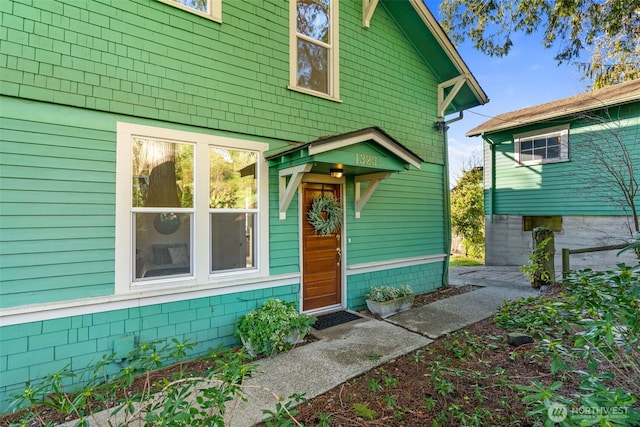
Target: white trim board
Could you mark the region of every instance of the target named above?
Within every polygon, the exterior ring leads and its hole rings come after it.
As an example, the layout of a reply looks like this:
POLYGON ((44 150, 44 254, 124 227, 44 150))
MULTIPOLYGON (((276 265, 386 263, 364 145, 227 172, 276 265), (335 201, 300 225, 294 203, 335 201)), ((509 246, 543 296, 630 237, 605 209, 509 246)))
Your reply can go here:
POLYGON ((112 295, 52 303, 27 305, 4 308, 0 311, 0 327, 68 317, 82 315, 168 303, 263 289, 300 284, 302 276, 298 273, 294 273, 266 278, 256 278, 253 282, 246 281, 241 284, 226 284, 215 288, 210 287, 194 286, 187 288, 181 287, 181 292, 168 293, 158 290, 154 293, 150 290, 122 295, 112 295))
POLYGON ((446 254, 435 254, 437 255, 420 256, 416 257, 404 258, 386 261, 373 262, 369 263, 356 264, 348 266, 346 270, 347 276, 362 274, 390 269, 391 268, 401 268, 426 264, 441 262, 446 261, 446 254))

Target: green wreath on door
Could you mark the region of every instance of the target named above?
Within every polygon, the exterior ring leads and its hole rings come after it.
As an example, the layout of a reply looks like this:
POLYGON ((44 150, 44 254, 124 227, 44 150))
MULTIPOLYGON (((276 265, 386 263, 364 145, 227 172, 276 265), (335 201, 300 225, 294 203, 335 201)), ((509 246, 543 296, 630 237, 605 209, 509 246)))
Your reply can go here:
POLYGON ((310 224, 314 229, 316 234, 327 235, 332 234, 340 229, 342 221, 342 209, 339 202, 332 197, 324 196, 314 199, 314 200, 308 212, 308 220, 310 224))

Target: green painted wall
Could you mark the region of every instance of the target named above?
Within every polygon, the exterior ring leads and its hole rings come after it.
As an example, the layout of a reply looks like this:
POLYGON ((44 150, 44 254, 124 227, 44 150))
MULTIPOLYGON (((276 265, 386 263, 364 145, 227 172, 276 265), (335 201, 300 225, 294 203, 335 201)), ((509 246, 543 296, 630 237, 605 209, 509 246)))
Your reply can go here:
MULTIPOLYGON (((0 151, 0 272, 2 286, 0 290, 0 307, 6 307, 114 294, 115 192, 116 122, 120 120, 183 130, 195 130, 190 127, 110 114, 89 110, 0 96, 3 108, 0 114, 0 126, 3 130, 0 151)), ((275 202, 275 219, 271 245, 274 255, 270 258, 273 274, 298 271, 297 222, 293 227, 277 222, 277 202, 275 202), (291 247, 289 251, 278 245, 282 239, 291 247)), ((271 176, 272 196, 277 198, 277 180, 271 176)), ((212 133, 201 128, 195 131, 212 133)))
MULTIPOLYGON (((569 161, 531 166, 515 166, 514 153, 513 134, 559 125, 558 121, 542 126, 531 126, 487 136, 495 143, 495 187, 491 189, 491 179, 485 181, 488 185, 485 190, 485 212, 497 214, 528 215, 622 215, 623 213, 614 199, 620 199, 617 188, 598 177, 605 173, 593 163, 593 151, 589 146, 592 138, 605 139, 610 150, 616 150, 616 137, 624 142, 631 157, 632 164, 640 165, 640 103, 613 109, 608 112, 617 119, 605 127, 579 121, 571 121, 569 132, 569 161), (493 207, 490 201, 493 196, 493 207)), ((485 150, 485 159, 491 159, 491 151, 485 150)), ((640 195, 635 202, 640 203, 640 195)))
MULTIPOLYGON (((0 148, 0 247, 1 307, 7 307, 114 294, 114 269, 116 122, 121 121, 268 142, 273 150, 292 142, 306 142, 324 136, 377 125, 425 160, 422 171, 403 172, 383 181, 357 221, 353 219, 354 181, 346 180, 348 256, 349 264, 444 253, 443 158, 442 134, 434 131, 437 80, 384 7, 378 7, 369 31, 362 28, 362 2, 343 1, 340 5, 340 103, 288 90, 288 2, 280 0, 256 2, 224 1, 222 25, 154 0, 68 0, 56 1, 6 0, 0 3, 0 89, 2 141, 0 148), (384 237, 372 240, 373 229, 384 237)), ((272 295, 298 302, 298 285, 251 292, 9 326, 0 330, 0 406, 27 381, 71 362, 76 368, 110 349, 115 338, 132 333, 142 340, 193 336, 201 345, 198 352, 217 342, 231 343, 232 322, 241 314, 272 295)), ((270 269, 272 275, 299 272, 297 195, 293 200, 285 221, 278 220, 277 173, 270 171, 270 269)), ((441 284, 442 263, 350 277, 348 307, 362 306, 362 296, 372 283, 411 284, 418 293, 441 284)))
POLYGON ((443 167, 439 165, 423 164, 421 171, 407 171, 394 175, 390 178, 382 181, 362 211, 360 219, 354 220, 353 181, 347 185, 348 195, 346 208, 347 222, 347 238, 352 240, 347 245, 348 265, 431 254, 446 254, 444 247, 444 203, 442 195, 443 183, 443 167))
POLYGON ((126 336, 134 336, 137 343, 153 341, 169 341, 173 338, 183 341, 188 339, 197 345, 189 356, 195 357, 204 354, 220 345, 229 346, 238 344, 233 334, 238 318, 249 310, 259 307, 269 298, 278 298, 285 301, 299 301, 299 285, 274 288, 168 303, 124 309, 2 327, 0 333, 0 413, 5 411, 13 396, 23 391, 26 381, 34 381, 69 366, 72 370, 80 370, 114 350, 114 340, 126 336))
POLYGON ((340 2, 340 81, 342 104, 288 90, 289 59, 288 48, 288 2, 280 0, 255 2, 225 1, 223 7, 223 24, 217 23, 155 0, 92 0, 80 3, 74 0, 54 1, 8 0, 3 2, 0 11, 0 55, 3 71, 0 76, 2 94, 202 127, 294 141, 306 142, 321 136, 377 125, 429 162, 443 164, 442 140, 431 127, 436 120, 436 81, 427 66, 383 7, 377 8, 371 29, 362 29, 362 2, 340 2))
POLYGON ((347 297, 348 303, 348 307, 355 310, 366 308, 365 295, 372 286, 390 286, 399 287, 403 285, 409 284, 417 295, 434 290, 440 286, 444 268, 444 262, 437 262, 428 264, 372 272, 348 276, 348 293, 347 297))

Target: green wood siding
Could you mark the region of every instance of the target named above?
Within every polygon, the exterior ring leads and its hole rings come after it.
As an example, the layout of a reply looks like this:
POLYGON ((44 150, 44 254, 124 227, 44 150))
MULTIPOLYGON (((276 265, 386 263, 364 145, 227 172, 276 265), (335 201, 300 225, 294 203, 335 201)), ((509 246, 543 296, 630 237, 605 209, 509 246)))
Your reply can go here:
MULTIPOLYGON (((249 310, 259 307, 269 298, 277 298, 289 302, 297 302, 299 298, 299 286, 281 286, 273 288, 174 302, 74 316, 50 320, 29 322, 18 325, 3 326, 0 331, 0 413, 4 413, 15 396, 23 392, 27 381, 35 381, 69 366, 79 371, 114 351, 114 341, 127 335, 137 336, 137 343, 156 341, 170 341, 173 337, 180 341, 189 340, 197 346, 189 352, 188 357, 202 356, 221 345, 228 346, 239 345, 233 334, 238 318, 249 310)), ((68 379, 67 388, 71 385, 72 380, 68 379)))
POLYGON ((2 278, 2 307, 68 299, 70 295, 78 298, 113 294, 114 252, 115 170, 115 119, 105 120, 104 116, 92 112, 67 109, 66 114, 53 106, 2 97, 3 115, 0 119, 3 140, 0 146, 0 183, 2 207, 0 211, 0 266, 2 278))
MULTIPOLYGON (((347 237, 352 242, 347 244, 348 265, 401 258, 445 253, 444 244, 444 203, 442 193, 443 183, 442 166, 423 164, 423 170, 395 174, 390 178, 382 181, 362 211, 360 219, 354 220, 353 198, 348 196, 346 210, 348 224, 347 237)), ((349 194, 353 195, 352 185, 347 187, 349 194)))
POLYGON ((270 252, 270 274, 293 273, 300 271, 299 233, 298 210, 298 196, 295 195, 287 212, 286 220, 279 220, 279 182, 277 168, 270 169, 269 184, 269 207, 270 211, 269 216, 270 252))
MULTIPOLYGON (((57 1, 5 0, 0 3, 0 203, 0 307, 8 307, 114 294, 116 171, 116 131, 117 121, 267 142, 272 149, 377 125, 424 160, 422 170, 403 171, 382 182, 363 210, 361 219, 354 220, 354 182, 348 176, 345 191, 347 253, 349 265, 445 253, 444 136, 434 128, 438 82, 426 61, 449 61, 445 55, 421 56, 383 4, 378 6, 370 29, 362 29, 362 2, 340 1, 340 103, 289 90, 289 45, 288 0, 245 1, 224 0, 222 25, 155 0, 65 0, 57 1)), ((200 344, 198 351, 221 342, 229 346, 237 317, 272 296, 299 302, 298 283, 249 291, 105 312, 98 304, 94 313, 2 327, 0 338, 0 411, 5 410, 8 397, 30 381, 70 363, 77 367, 112 350, 114 339, 131 334, 139 341, 189 337, 200 344)), ((269 264, 271 275, 299 272, 299 216, 297 195, 293 199, 284 222, 278 219, 278 175, 271 169, 269 179, 269 264)), ((373 283, 413 284, 418 292, 441 285, 443 262, 349 276, 348 305, 361 305, 363 292, 373 283)))
MULTIPOLYGON (((575 120, 570 122, 569 137, 569 161, 531 166, 515 166, 514 154, 513 133, 529 132, 537 127, 524 127, 516 130, 488 136, 495 144, 495 185, 493 196, 493 208, 491 204, 491 188, 486 188, 485 197, 485 213, 490 214, 535 215, 623 215, 622 209, 613 199, 619 199, 615 186, 604 182, 602 178, 604 172, 594 165, 592 151, 588 148, 589 140, 595 138, 611 138, 611 133, 599 126, 575 120)), ((607 126, 614 129, 625 143, 635 165, 640 165, 640 103, 610 110, 610 114, 621 117, 607 126)), ((538 129, 560 124, 556 121, 551 125, 537 126, 538 129)), ((610 150, 615 150, 615 144, 609 143, 610 150)), ((485 159, 491 159, 490 151, 485 159)))
MULTIPOLYGON (((7 30, 0 33, 0 53, 3 57, 0 90, 2 94, 196 126, 291 141, 306 142, 325 135, 342 133, 374 125, 379 126, 428 162, 443 164, 443 145, 440 137, 432 128, 436 113, 436 78, 383 6, 378 8, 371 29, 362 29, 362 2, 340 2, 340 68, 341 104, 287 89, 289 72, 288 5, 286 1, 276 0, 258 2, 224 1, 223 24, 217 23, 158 1, 142 0, 95 0, 84 3, 44 1, 32 5, 30 1, 8 0, 0 13, 0 25, 7 30)), ((447 60, 444 56, 428 60, 447 60)))

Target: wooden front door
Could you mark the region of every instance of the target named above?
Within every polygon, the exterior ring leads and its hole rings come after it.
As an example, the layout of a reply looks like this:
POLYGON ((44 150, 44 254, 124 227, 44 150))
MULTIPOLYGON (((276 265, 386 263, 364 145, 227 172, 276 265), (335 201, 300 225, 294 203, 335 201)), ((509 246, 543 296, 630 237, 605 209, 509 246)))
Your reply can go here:
POLYGON ((302 256, 303 264, 303 310, 306 311, 341 304, 342 252, 341 230, 337 230, 334 234, 324 235, 317 234, 307 219, 307 214, 314 200, 319 197, 332 195, 336 200, 341 200, 341 186, 337 184, 327 184, 305 183, 302 188, 303 202, 302 214, 303 244, 302 256))

